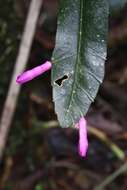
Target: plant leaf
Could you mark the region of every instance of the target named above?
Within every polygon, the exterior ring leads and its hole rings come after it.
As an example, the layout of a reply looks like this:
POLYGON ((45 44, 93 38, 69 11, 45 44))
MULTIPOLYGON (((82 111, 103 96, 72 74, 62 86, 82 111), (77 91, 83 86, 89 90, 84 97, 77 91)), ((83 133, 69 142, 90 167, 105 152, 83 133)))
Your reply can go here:
POLYGON ((93 102, 98 90, 99 86, 103 79, 104 75, 104 64, 106 56, 106 46, 107 30, 108 26, 107 22, 108 18, 108 9, 107 0, 60 0, 60 9, 58 17, 58 22, 56 40, 56 45, 53 54, 52 63, 53 61, 52 78, 53 94, 53 98, 55 105, 55 110, 57 114, 59 122, 62 127, 68 127, 75 124, 83 115, 85 115, 92 101, 93 102))

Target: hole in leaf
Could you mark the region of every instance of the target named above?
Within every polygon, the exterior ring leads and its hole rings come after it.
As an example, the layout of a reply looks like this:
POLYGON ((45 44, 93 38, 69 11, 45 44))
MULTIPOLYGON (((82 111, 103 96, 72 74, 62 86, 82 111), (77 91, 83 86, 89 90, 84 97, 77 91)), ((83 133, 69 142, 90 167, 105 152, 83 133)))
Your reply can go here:
POLYGON ((65 75, 64 76, 56 80, 55 83, 60 86, 62 86, 64 81, 68 79, 68 77, 69 76, 65 75))

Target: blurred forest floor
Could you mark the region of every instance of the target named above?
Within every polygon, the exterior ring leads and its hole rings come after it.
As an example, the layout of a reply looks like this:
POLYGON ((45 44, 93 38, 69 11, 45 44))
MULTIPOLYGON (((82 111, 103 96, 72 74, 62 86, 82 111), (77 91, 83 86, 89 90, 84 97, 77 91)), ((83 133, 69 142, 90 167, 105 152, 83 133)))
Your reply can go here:
MULTIPOLYGON (((78 137, 77 131, 73 129, 61 129, 58 125, 54 111, 54 107, 52 101, 52 91, 50 81, 50 73, 42 76, 23 86, 18 102, 15 115, 12 124, 3 160, 0 161, 0 190, 88 190, 92 190, 105 179, 122 165, 126 162, 127 148, 127 6, 120 11, 110 16, 109 21, 109 34, 108 57, 106 63, 106 73, 105 78, 94 103, 92 104, 86 117, 88 121, 89 133, 89 151, 86 159, 80 158, 77 151, 78 137)), ((17 54, 28 8, 29 0, 6 0, 4 3, 0 0, 0 114, 2 111, 3 107, 17 54)), ((41 63, 51 56, 54 46, 56 27, 57 5, 57 0, 48 0, 44 2, 39 19, 34 41, 27 66, 29 69, 41 63)), ((127 173, 123 173, 105 188, 109 190, 127 190, 127 173)))

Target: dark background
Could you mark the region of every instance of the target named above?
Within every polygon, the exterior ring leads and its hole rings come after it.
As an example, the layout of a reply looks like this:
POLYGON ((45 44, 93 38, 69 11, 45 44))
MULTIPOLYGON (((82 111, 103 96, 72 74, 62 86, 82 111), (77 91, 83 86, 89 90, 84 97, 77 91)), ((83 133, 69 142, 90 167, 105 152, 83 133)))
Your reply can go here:
MULTIPOLYGON (((127 146, 127 7, 124 1, 116 1, 118 4, 112 0, 113 4, 110 8, 109 24, 108 47, 108 55, 106 63, 105 79, 94 102, 91 106, 86 117, 88 122, 88 126, 89 148, 87 158, 85 159, 80 158, 77 151, 78 137, 77 131, 73 129, 61 129, 56 122, 56 116, 54 112, 54 106, 52 102, 52 91, 50 81, 50 72, 38 78, 23 86, 17 103, 16 110, 8 138, 6 147, 3 158, 0 162, 0 190, 88 190, 92 190, 110 175, 117 170, 126 162, 127 146), (124 154, 124 158, 120 156, 124 154), (116 149, 111 147, 116 146, 116 149)), ((0 112, 1 114, 12 74, 13 69, 16 59, 29 4, 29 0, 1 0, 0 3, 0 112)), ((50 58, 54 47, 58 6, 57 0, 45 0, 42 7, 34 40, 28 63, 26 68, 31 68, 50 58)), ((105 189, 112 190, 127 190, 126 172, 124 172, 113 181, 108 183, 105 189)))

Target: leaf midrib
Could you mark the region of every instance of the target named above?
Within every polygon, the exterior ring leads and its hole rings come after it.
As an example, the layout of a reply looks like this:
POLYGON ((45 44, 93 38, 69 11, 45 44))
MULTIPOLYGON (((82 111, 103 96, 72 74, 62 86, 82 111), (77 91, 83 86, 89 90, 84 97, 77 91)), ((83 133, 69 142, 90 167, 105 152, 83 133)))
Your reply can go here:
MULTIPOLYGON (((78 69, 78 65, 80 61, 81 46, 82 42, 81 44, 82 38, 82 34, 83 20, 83 12, 84 6, 83 1, 85 0, 80 0, 80 15, 79 19, 80 17, 79 24, 79 29, 78 38, 77 53, 77 57, 75 67, 75 71, 79 70, 78 69)), ((74 80, 72 85, 72 89, 69 101, 69 105, 66 111, 66 115, 67 114, 69 109, 70 109, 71 104, 73 100, 73 96, 76 82, 77 78, 77 72, 75 72, 74 75, 74 80)))

